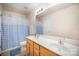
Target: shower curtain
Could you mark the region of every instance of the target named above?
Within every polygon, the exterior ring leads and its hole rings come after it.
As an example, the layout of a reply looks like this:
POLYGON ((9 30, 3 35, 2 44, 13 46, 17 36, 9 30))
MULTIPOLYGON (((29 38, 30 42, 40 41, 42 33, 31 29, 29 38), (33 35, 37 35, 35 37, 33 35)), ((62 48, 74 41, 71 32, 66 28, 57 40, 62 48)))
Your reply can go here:
POLYGON ((26 40, 26 36, 30 35, 29 34, 29 28, 28 19, 26 17, 22 17, 22 18, 18 16, 13 15, 5 13, 3 13, 3 17, 2 30, 3 30, 2 35, 2 51, 7 50, 5 49, 13 48, 17 46, 20 46, 20 42, 25 41, 26 40))

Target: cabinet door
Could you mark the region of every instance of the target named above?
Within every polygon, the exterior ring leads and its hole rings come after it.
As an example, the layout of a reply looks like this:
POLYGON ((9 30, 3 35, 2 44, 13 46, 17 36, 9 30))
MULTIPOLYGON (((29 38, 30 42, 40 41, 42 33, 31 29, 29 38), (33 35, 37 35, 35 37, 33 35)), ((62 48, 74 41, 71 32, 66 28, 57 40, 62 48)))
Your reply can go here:
POLYGON ((35 43, 34 44, 34 56, 39 56, 39 45, 35 43))
POLYGON ((26 48, 26 55, 29 56, 30 52, 29 47, 30 49, 29 44, 27 39, 26 48))
POLYGON ((26 52, 27 56, 30 56, 28 55, 33 56, 33 40, 32 42, 29 38, 27 41, 26 48, 26 52))
POLYGON ((41 46, 40 47, 40 56, 59 56, 57 54, 41 46))
POLYGON ((33 56, 33 47, 34 46, 30 45, 30 56, 33 56))
POLYGON ((33 41, 29 40, 28 39, 29 47, 30 56, 33 56, 33 41))

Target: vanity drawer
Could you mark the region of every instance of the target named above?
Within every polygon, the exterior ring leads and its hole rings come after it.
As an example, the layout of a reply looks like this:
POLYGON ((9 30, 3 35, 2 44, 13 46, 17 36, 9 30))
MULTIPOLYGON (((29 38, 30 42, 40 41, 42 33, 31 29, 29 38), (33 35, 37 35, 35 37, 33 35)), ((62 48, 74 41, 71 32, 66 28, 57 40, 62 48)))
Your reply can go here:
POLYGON ((28 43, 33 46, 33 40, 32 42, 29 38, 28 43))

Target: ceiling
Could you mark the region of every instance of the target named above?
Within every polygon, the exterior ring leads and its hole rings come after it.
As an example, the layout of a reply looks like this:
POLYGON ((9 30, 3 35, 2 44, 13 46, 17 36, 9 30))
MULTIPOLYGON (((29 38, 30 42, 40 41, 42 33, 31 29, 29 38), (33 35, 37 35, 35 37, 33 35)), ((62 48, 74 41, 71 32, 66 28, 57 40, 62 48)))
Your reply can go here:
POLYGON ((34 11, 36 15, 41 16, 45 14, 47 14, 52 11, 53 12, 57 11, 58 10, 66 7, 70 5, 72 5, 72 3, 4 3, 2 4, 3 8, 3 9, 7 10, 21 13, 26 14, 28 14, 32 11, 34 11))
POLYGON ((48 8, 43 12, 37 15, 37 17, 39 17, 47 14, 52 12, 53 13, 64 8, 69 7, 73 5, 76 5, 76 3, 59 3, 61 4, 57 4, 48 8))
POLYGON ((52 4, 50 3, 3 3, 2 5, 4 9, 17 12, 28 14, 30 12, 34 10, 35 11, 39 10, 40 8, 44 8, 42 9, 46 8, 52 4))

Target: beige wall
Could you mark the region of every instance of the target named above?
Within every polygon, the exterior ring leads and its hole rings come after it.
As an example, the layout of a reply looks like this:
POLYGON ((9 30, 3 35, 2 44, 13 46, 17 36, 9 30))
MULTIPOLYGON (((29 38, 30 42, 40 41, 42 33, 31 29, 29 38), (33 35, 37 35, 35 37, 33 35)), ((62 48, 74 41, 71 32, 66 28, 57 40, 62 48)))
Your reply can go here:
POLYGON ((36 19, 35 12, 33 11, 29 14, 29 18, 30 30, 30 34, 36 34, 36 29, 35 25, 36 19))
POLYGON ((11 24, 16 25, 16 24, 20 25, 23 24, 27 24, 25 23, 30 24, 28 23, 28 19, 27 15, 26 15, 19 13, 11 11, 3 10, 3 23, 7 24, 11 24))
POLYGON ((44 34, 54 35, 61 36, 62 36, 75 39, 79 39, 79 5, 73 5, 71 6, 70 6, 60 10, 53 13, 47 14, 49 15, 45 15, 42 17, 43 23, 43 28, 44 34))

